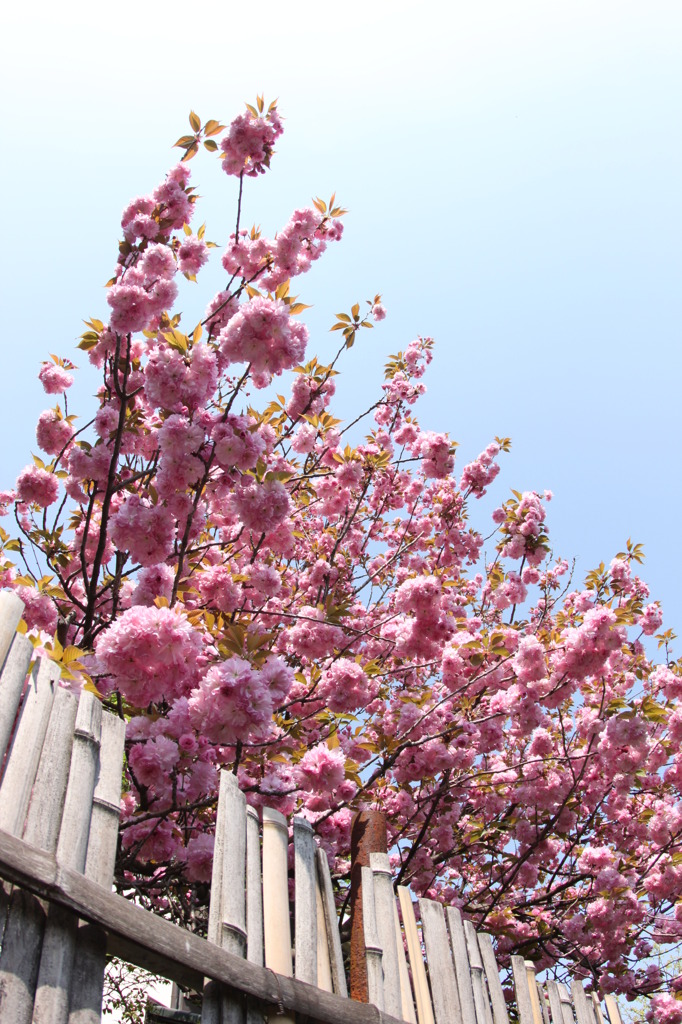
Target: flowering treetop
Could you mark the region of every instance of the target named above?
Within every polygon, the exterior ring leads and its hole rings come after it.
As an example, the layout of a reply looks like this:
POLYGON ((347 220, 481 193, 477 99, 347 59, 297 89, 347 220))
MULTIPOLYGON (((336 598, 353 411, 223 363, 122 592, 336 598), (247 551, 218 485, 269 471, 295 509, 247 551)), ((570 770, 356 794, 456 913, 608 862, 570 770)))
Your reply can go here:
MULTIPOLYGON (((90 318, 78 347, 103 374, 93 417, 82 423, 67 406, 75 365, 55 355, 40 368, 40 381, 58 403, 40 415, 35 436, 45 458, 34 458, 2 498, 3 511, 15 510, 16 535, 2 530, 1 579, 26 601, 25 624, 37 647, 62 664, 71 686, 90 685, 128 721, 127 788, 123 801, 119 887, 164 912, 200 928, 211 862, 218 768, 232 769, 251 803, 304 813, 311 821, 344 887, 353 810, 377 806, 387 811, 395 872, 418 892, 450 902, 496 935, 501 953, 520 952, 544 967, 567 963, 607 991, 655 993, 667 983, 658 968, 641 964, 654 942, 676 942, 682 934, 681 663, 673 661, 659 608, 636 573, 642 550, 633 543, 576 587, 566 561, 551 555, 546 518, 549 493, 515 492, 494 512, 487 538, 469 522, 470 507, 493 483, 509 439, 497 438, 471 463, 458 470, 454 441, 421 427, 416 415, 433 341, 418 337, 389 359, 375 403, 346 426, 332 413, 337 368, 360 334, 386 317, 380 294, 335 316, 338 352, 327 365, 308 352, 308 333, 290 284, 342 236, 342 210, 333 199, 297 210, 272 238, 241 226, 242 188, 269 167, 282 126, 276 106, 260 99, 228 127, 191 115, 182 160, 151 193, 132 200, 122 215, 123 236, 102 319, 90 318), (238 179, 236 225, 222 253, 225 286, 210 298, 202 321, 186 329, 177 306, 183 277, 195 283, 211 254, 204 228, 192 228, 197 202, 188 162, 201 149, 217 153, 226 174, 238 179), (652 662, 642 639, 657 635, 660 663, 652 662), (259 394, 278 377, 286 394, 259 394)), ((657 1010, 672 1023, 682 1018, 682 1002, 660 995, 657 1010)))

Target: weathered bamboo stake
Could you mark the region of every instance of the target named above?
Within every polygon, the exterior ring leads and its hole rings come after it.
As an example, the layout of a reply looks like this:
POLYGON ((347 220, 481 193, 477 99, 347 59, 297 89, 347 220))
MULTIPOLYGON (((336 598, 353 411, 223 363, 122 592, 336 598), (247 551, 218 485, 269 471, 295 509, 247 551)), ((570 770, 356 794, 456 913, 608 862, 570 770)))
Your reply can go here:
POLYGON ((34 668, 29 681, 20 717, 7 758, 5 770, 0 787, 0 828, 12 834, 20 834, 25 820, 32 788, 34 783, 54 698, 59 669, 56 664, 44 658, 34 668))
POLYGON ((348 994, 339 929, 339 925, 332 886, 329 864, 326 853, 318 848, 316 855, 319 881, 324 914, 332 980, 333 992, 345 998, 348 994))
POLYGON ((525 960, 526 975, 530 1000, 532 1009, 534 1024, 544 1024, 543 1015, 539 995, 535 973, 535 967, 533 961, 525 960))
POLYGON ((415 1002, 411 986, 405 948, 405 943, 401 927, 397 901, 394 896, 392 902, 400 982, 400 995, 403 1020, 412 1024, 416 1024, 415 1002))
POLYGON ((538 982, 536 982, 539 1001, 542 1014, 543 1024, 551 1024, 549 1015, 548 998, 546 994, 546 987, 538 982))
POLYGON ((399 1019, 402 1015, 402 1006, 399 963, 395 927, 395 898, 393 890, 390 862, 387 854, 371 852, 370 857, 370 864, 374 877, 374 896, 375 910, 379 940, 383 953, 382 961, 384 984, 384 1010, 399 1019))
POLYGON ((317 854, 322 851, 315 847, 315 877, 314 881, 315 895, 315 912, 317 937, 316 950, 317 987, 329 992, 333 992, 333 984, 330 951, 331 946, 330 937, 327 932, 327 927, 319 872, 317 868, 317 854))
MULTIPOLYGON (((217 809, 212 870, 211 893, 210 897, 207 936, 209 943, 219 946, 221 934, 223 863, 224 846, 226 831, 227 813, 226 809, 228 790, 222 783, 223 772, 221 772, 217 809)), ((220 1024, 220 988, 216 981, 205 979, 203 989, 201 1024, 220 1024)))
POLYGON ((379 935, 376 912, 374 884, 375 876, 371 868, 363 866, 361 870, 362 900, 362 915, 366 963, 365 971, 368 1001, 373 1004, 380 1010, 384 1011, 384 990, 383 949, 379 935))
MULTIPOLYGON (((262 967, 264 959, 263 930, 263 902, 260 833, 260 824, 257 811, 253 807, 247 806, 246 813, 246 903, 247 960, 262 967)), ((264 1024, 264 1015, 252 1002, 247 1001, 247 1024, 264 1024)))
MULTIPOLYGON (((16 634, 6 655, 0 677, 0 777, 1 779, 5 753, 11 736, 22 695, 33 650, 31 643, 26 637, 16 634)), ((2 944, 7 915, 7 911, 10 895, 10 888, 0 881, 0 948, 2 944)), ((0 592, 0 599, 4 596, 4 592, 0 592)))
POLYGON ((492 1009, 493 1024, 509 1024, 509 1018, 504 995, 501 984, 491 937, 486 933, 476 933, 471 922, 465 922, 465 930, 468 941, 473 945, 474 939, 479 947, 492 1009), (474 933, 473 938, 469 939, 470 932, 474 933))
POLYGON ((570 996, 566 987, 562 983, 558 983, 557 987, 561 1005, 562 1017, 565 1024, 574 1024, 574 1007, 570 996))
POLYGON ((16 716, 20 703, 33 650, 32 645, 28 639, 20 634, 16 634, 5 660, 0 678, 0 775, 3 759, 10 739, 16 716))
POLYGON ((604 999, 610 1024, 622 1024, 621 1016, 619 1010, 617 1002, 614 996, 610 994, 607 994, 604 999))
POLYGON ((574 979, 571 986, 571 996, 575 1012, 577 1024, 593 1024, 591 1009, 588 1004, 587 997, 582 983, 578 979, 574 979))
MULTIPOLYGON (((263 808, 263 903, 266 910, 264 917, 264 944, 265 966, 279 974, 291 977, 293 973, 288 886, 288 830, 285 817, 273 809, 263 808)), ((294 1017, 283 1014, 278 1017, 282 1024, 293 1021, 294 1017)))
POLYGON ((298 815, 293 822, 295 899, 294 908, 294 966, 296 978, 317 987, 317 916, 315 882, 316 871, 315 864, 315 845, 311 823, 298 815))
MULTIPOLYGON (((120 813, 120 797, 125 736, 125 722, 116 716, 105 712, 102 717, 102 726, 98 777, 93 798, 93 806, 85 869, 86 876, 109 890, 113 881, 120 813)), ((100 1024, 107 942, 105 932, 96 926, 81 923, 78 929, 73 973, 71 982, 69 1024, 100 1024)))
MULTIPOLYGON (((246 930, 246 803, 245 796, 239 789, 236 777, 230 772, 221 772, 220 785, 227 790, 225 806, 225 834, 223 848, 221 899, 221 923, 220 946, 234 955, 244 958, 246 954, 247 935, 246 930)), ((241 1024, 244 1018, 244 1000, 224 988, 221 992, 221 1024, 241 1024)))
MULTIPOLYGON (((491 1001, 484 973, 484 965, 479 945, 477 933, 471 921, 467 920, 464 923, 464 932, 471 970, 473 994, 477 1024, 493 1024, 493 1016, 491 1008, 491 1001)), ((496 965, 494 971, 497 975, 496 965)))
POLYGON ((446 918, 449 931, 458 989, 462 1016, 464 1024, 473 1024, 476 1020, 476 1009, 474 999, 474 993, 466 939, 461 914, 458 908, 448 907, 446 911, 446 918))
POLYGON ((463 1024, 462 1015, 454 966, 450 952, 443 905, 421 897, 419 904, 426 955, 436 1024, 463 1024))
MULTIPOLYGON (((34 896, 15 888, 10 900, 0 962, 0 1020, 11 1021, 15 1024, 27 1024, 31 1021, 40 960, 46 914, 42 903, 34 896)), ((56 851, 69 768, 77 706, 77 699, 65 690, 59 689, 53 703, 24 832, 25 841, 52 854, 56 851)))
MULTIPOLYGON (((102 711, 102 706, 96 695, 83 689, 79 700, 64 809, 56 854, 57 862, 81 873, 85 868, 95 786, 98 774, 102 711)), ((78 918, 62 908, 51 905, 48 912, 43 941, 34 1006, 33 1020, 35 1024, 67 1024, 69 1013, 69 999, 72 969, 78 926, 78 918)))
POLYGON ((568 1024, 568 1022, 564 1021, 564 1017, 561 1000, 557 983, 552 979, 547 979, 546 984, 547 991, 550 1007, 552 1024, 568 1024))
POLYGON ((534 1017, 530 991, 528 984, 528 979, 525 962, 522 956, 511 956, 511 962, 517 1008, 520 1024, 534 1024, 534 1017))
POLYGON ((593 1013, 595 1018, 596 1024, 606 1024, 602 1011, 601 1005, 597 994, 593 991, 591 994, 591 1002, 593 1013))
POLYGON ((398 894, 402 913, 403 925, 408 948, 408 952, 414 987, 418 1024, 435 1024, 434 1020, 428 983, 421 948, 421 944, 414 915, 414 910, 409 888, 402 886, 398 886, 398 894))
POLYGON ((2 589, 0 593, 0 667, 4 663, 24 611, 24 604, 16 593, 2 589))

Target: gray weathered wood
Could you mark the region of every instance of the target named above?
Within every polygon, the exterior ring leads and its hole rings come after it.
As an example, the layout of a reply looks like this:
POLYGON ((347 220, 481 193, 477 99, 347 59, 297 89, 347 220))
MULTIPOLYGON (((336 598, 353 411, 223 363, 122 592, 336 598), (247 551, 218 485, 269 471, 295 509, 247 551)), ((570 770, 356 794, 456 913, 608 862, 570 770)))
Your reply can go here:
POLYGON ((419 904, 426 955, 436 1024, 463 1024, 455 971, 449 946, 443 905, 421 897, 419 904))
POLYGON ((448 907, 446 911, 446 918, 449 930, 462 1016, 464 1024, 476 1024, 476 1014, 472 981, 467 945, 462 918, 459 909, 454 907, 448 907))
POLYGON ((327 932, 327 927, 319 875, 317 869, 317 855, 319 851, 316 846, 315 853, 315 897, 317 937, 316 950, 317 986, 329 992, 333 991, 333 984, 330 955, 330 944, 327 932))
POLYGON ((389 858, 387 854, 371 852, 370 857, 370 866, 374 875, 374 898, 379 940, 383 953, 382 959, 384 990, 384 1009, 399 1019, 402 1013, 400 974, 395 927, 395 902, 389 858))
MULTIPOLYGON (((102 716, 99 767, 93 799, 93 805, 85 868, 86 877, 109 889, 113 881, 120 812, 120 799, 125 733, 125 721, 105 711, 102 716)), ((81 923, 77 935, 69 1003, 69 1024, 100 1024, 106 956, 106 932, 94 926, 81 923)))
POLYGON ((244 957, 246 953, 246 903, 245 899, 246 877, 246 805, 245 796, 239 789, 236 777, 230 772, 221 772, 220 785, 227 789, 225 808, 226 814, 222 872, 221 913, 221 947, 237 956, 244 957))
MULTIPOLYGON (((246 803, 244 794, 240 791, 235 774, 222 772, 220 784, 227 788, 226 815, 227 833, 225 837, 223 858, 221 947, 237 956, 244 957, 246 953, 246 803)), ((221 1024, 241 1024, 244 1018, 244 1005, 242 999, 229 990, 223 989, 221 993, 221 1024)))
POLYGON ((537 981, 537 987, 538 995, 542 1016, 543 1024, 551 1024, 549 1013, 548 998, 546 992, 546 988, 537 981))
POLYGON ((405 948, 405 942, 400 922, 397 902, 395 897, 392 901, 399 971, 400 983, 401 1013, 403 1020, 412 1024, 416 1024, 415 1004, 411 986, 405 948))
POLYGON ((44 931, 46 913, 37 896, 16 887, 10 901, 10 910, 0 955, 0 1020, 20 1024, 30 1024, 32 1017, 34 998, 39 966, 42 936, 44 931))
POLYGON ((294 945, 296 978, 313 985, 317 985, 317 916, 315 884, 316 869, 315 864, 315 845, 311 823, 298 815, 293 821, 295 890, 294 923, 295 934, 294 945))
MULTIPOLYGON (((228 789, 221 783, 225 772, 221 770, 217 808, 212 869, 211 893, 209 905, 207 936, 209 942, 219 947, 221 935, 223 864, 224 846, 227 826, 227 813, 226 808, 228 789)), ((206 978, 203 985, 202 1013, 201 1018, 202 1024, 220 1024, 221 1007, 221 998, 220 987, 214 979, 206 978)))
POLYGON ((6 658, 24 611, 24 604, 16 593, 3 589, 0 593, 0 667, 4 664, 6 658))
POLYGON ((534 1018, 530 992, 528 984, 525 961, 522 956, 511 956, 511 962, 516 1001, 519 1019, 520 1024, 534 1024, 534 1018))
POLYGON ((257 811, 251 807, 247 807, 246 834, 247 853, 246 860, 247 882, 246 920, 247 936, 247 957, 250 962, 262 965, 264 958, 263 935, 263 905, 260 837, 260 825, 257 811))
MULTIPOLYGON (((246 816, 246 919, 247 941, 247 959, 252 963, 262 965, 264 960, 263 929, 263 902, 260 835, 260 824, 257 811, 252 807, 247 807, 246 816)), ((250 1000, 247 1006, 247 1024, 264 1024, 264 1014, 250 1000)))
MULTIPOLYGON (((491 937, 486 933, 478 933, 476 936, 478 947, 480 951, 491 1005, 494 1024, 509 1024, 509 1018, 504 995, 501 984, 491 937)), ((469 931, 465 922, 465 931, 469 931)))
POLYGON ((583 985, 578 979, 573 979, 571 987, 571 997, 576 1016, 577 1024, 593 1024, 592 1017, 583 985))
POLYGON ((125 951, 125 959, 172 979, 186 987, 200 987, 204 975, 239 990, 264 1004, 276 1007, 280 1001, 287 1012, 298 1012, 324 1024, 402 1024, 374 1007, 319 990, 286 976, 275 978, 270 970, 233 956, 193 934, 182 929, 92 882, 81 874, 57 865, 55 858, 4 832, 0 832, 0 876, 24 888, 71 910, 81 918, 105 927, 110 935, 109 950, 116 955, 125 951))
MULTIPOLYGON (((25 840, 51 854, 56 850, 69 771, 71 749, 78 702, 76 698, 65 690, 58 689, 52 706, 24 831, 25 840)), ((45 912, 34 897, 14 891, 9 903, 2 953, 0 957, 0 983, 3 993, 0 1003, 0 1013, 5 1013, 8 1020, 31 1021, 45 925, 45 912)))
POLYGON ((471 921, 467 920, 464 923, 464 930, 471 971, 473 993, 477 1024, 493 1024, 493 1016, 489 992, 485 977, 483 961, 476 931, 471 921))
POLYGON ((561 1005, 562 1017, 565 1024, 574 1024, 574 1009, 572 1001, 567 989, 561 982, 557 986, 561 1005))
POLYGON ((533 1016, 534 1024, 544 1024, 543 1016, 535 973, 535 966, 532 960, 524 960, 525 965, 528 988, 533 1016))
POLYGON ((263 808, 263 900, 266 911, 264 915, 264 949, 266 966, 278 973, 288 976, 293 975, 288 888, 288 829, 285 817, 273 809, 263 808))
POLYGON ((565 1024, 560 996, 557 984, 553 979, 549 979, 545 982, 549 1001, 552 1024, 565 1024))
POLYGON ((417 1016, 419 1024, 434 1024, 434 1020, 429 989, 419 936, 414 915, 414 910, 410 892, 407 887, 399 886, 398 892, 410 965, 414 987, 417 1016))
MULTIPOLYGON (((290 977, 293 973, 288 885, 288 829, 286 819, 281 813, 269 808, 263 808, 262 816, 263 826, 263 842, 262 847, 263 871, 264 935, 264 952, 265 966, 278 973, 290 977)), ((280 1013, 281 1024, 293 1023, 293 1018, 280 1013)))
POLYGON ((595 1021, 595 1024, 605 1024, 604 1017, 599 999, 596 992, 592 991, 590 999, 591 1004, 595 1021))
POLYGON ((614 996, 608 993, 604 998, 608 1017, 610 1024, 622 1024, 622 1021, 617 1002, 614 996))
POLYGON ((35 667, 29 680, 21 711, 21 716, 12 740, 0 789, 0 828, 12 834, 20 834, 24 823, 48 724, 59 670, 55 663, 42 658, 35 667))
POLYGON ((324 912, 332 978, 333 991, 344 998, 348 996, 339 929, 327 854, 319 848, 316 854, 319 879, 324 912))
MULTIPOLYGON (((95 786, 99 770, 99 752, 101 733, 102 706, 97 696, 89 690, 83 690, 79 699, 75 725, 68 784, 56 853, 57 861, 77 872, 83 872, 85 868, 95 786)), ((34 1006, 34 1021, 38 1024, 67 1024, 69 1012, 69 996, 78 925, 78 918, 61 907, 51 905, 48 912, 43 940, 34 1006)))
POLYGON ((368 992, 369 1002, 383 1012, 384 1006, 384 991, 383 952, 378 929, 374 890, 375 876, 371 868, 365 866, 361 867, 361 879, 363 899, 362 910, 363 929, 365 945, 368 992))
POLYGON ((2 766, 2 760, 7 749, 23 690, 33 651, 30 641, 24 636, 16 634, 4 664, 0 681, 0 770, 2 766))

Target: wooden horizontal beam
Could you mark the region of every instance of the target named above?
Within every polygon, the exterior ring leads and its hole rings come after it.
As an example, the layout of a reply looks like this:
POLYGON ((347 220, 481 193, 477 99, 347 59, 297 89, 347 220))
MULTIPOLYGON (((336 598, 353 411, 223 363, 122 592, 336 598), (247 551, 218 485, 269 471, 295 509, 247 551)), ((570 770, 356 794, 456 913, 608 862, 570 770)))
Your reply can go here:
POLYGON ((129 962, 201 991, 205 976, 266 1004, 305 1015, 310 1019, 328 1024, 401 1024, 396 1018, 382 1012, 375 1006, 346 999, 239 958, 94 883, 79 873, 58 865, 54 857, 0 830, 0 877, 49 901, 69 909, 88 922, 101 927, 107 932, 109 952, 129 962))

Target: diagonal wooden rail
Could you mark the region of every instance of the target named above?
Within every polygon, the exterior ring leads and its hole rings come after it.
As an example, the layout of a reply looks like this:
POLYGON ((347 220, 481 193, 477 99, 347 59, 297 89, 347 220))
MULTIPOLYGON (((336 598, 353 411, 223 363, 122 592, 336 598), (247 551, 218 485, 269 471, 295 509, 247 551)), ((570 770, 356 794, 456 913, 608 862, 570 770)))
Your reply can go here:
POLYGON ((234 955, 107 890, 76 871, 59 865, 55 857, 5 832, 0 831, 0 875, 13 884, 72 912, 91 924, 102 927, 107 932, 109 952, 139 966, 163 975, 183 986, 201 990, 204 978, 209 978, 268 1007, 301 1014, 310 1020, 334 1024, 400 1024, 398 1019, 370 1004, 360 1003, 322 990, 294 978, 284 976, 234 955))

